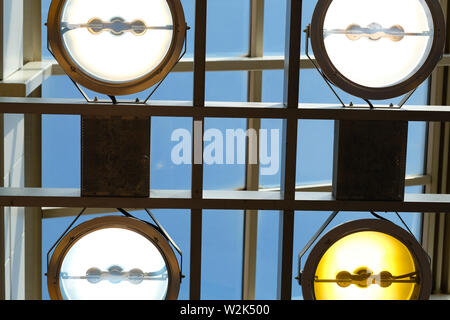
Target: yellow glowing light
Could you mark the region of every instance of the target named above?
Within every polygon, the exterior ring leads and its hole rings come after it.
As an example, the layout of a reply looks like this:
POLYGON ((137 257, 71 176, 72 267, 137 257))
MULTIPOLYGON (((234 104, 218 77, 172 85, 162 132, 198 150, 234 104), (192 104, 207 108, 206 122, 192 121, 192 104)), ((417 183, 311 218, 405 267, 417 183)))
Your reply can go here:
POLYGON ((348 285, 340 285, 336 282, 326 282, 314 281, 315 299, 320 300, 410 300, 417 293, 420 280, 414 281, 414 277, 407 277, 403 281, 394 282, 389 285, 382 285, 381 279, 390 275, 394 277, 411 274, 415 276, 417 272, 413 257, 408 249, 402 242, 391 236, 380 232, 370 231, 363 231, 348 235, 335 242, 323 255, 316 269, 315 279, 337 279, 347 272, 355 276, 359 274, 367 277, 371 274, 368 285, 359 285, 355 283, 348 285))

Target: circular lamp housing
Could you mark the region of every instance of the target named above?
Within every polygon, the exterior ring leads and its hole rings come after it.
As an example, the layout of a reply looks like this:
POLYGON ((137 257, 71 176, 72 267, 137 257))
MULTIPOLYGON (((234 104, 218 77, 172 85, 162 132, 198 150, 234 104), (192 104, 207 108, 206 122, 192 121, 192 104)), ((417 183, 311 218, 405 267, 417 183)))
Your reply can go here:
POLYGON ((52 300, 174 300, 178 297, 181 277, 177 259, 167 239, 152 225, 137 219, 119 216, 108 216, 94 219, 80 224, 67 233, 56 246, 48 267, 47 280, 49 293, 52 300))
POLYGON ((52 53, 66 74, 74 81, 93 91, 109 95, 125 95, 140 92, 150 87, 163 79, 177 63, 184 44, 187 27, 185 20, 183 8, 179 0, 57 0, 53 0, 50 6, 47 25, 48 29, 48 43, 52 53))
POLYGON ((311 45, 317 62, 326 77, 339 88, 353 95, 367 99, 387 99, 399 96, 414 90, 430 75, 442 56, 445 44, 445 19, 438 0, 319 0, 314 11, 311 24, 311 45))
POLYGON ((333 229, 322 237, 311 251, 306 262, 301 278, 303 296, 305 300, 422 300, 429 299, 431 292, 431 267, 426 253, 414 237, 403 229, 389 221, 370 219, 364 219, 343 224, 333 229))

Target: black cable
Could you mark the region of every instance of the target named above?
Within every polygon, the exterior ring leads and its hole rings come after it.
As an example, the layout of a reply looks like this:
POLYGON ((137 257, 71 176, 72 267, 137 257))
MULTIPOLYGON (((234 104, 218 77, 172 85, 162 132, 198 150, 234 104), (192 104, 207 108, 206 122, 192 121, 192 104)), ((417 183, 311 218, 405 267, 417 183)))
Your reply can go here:
POLYGON ((408 226, 402 218, 398 212, 395 212, 397 216, 408 231, 413 237, 414 235, 413 233, 408 226))
POLYGON ((309 46, 310 30, 310 26, 308 26, 305 30, 306 36, 305 49, 305 53, 307 57, 313 65, 316 70, 323 79, 328 86, 344 108, 346 108, 346 106, 340 97, 337 93, 333 88, 331 84, 331 82, 325 74, 321 71, 319 67, 311 57, 310 58, 309 51, 309 46))
MULTIPOLYGON (((408 226, 404 221, 401 216, 398 212, 395 212, 398 217, 405 227, 414 238, 415 238, 415 236, 412 232, 408 226)), ((432 261, 431 257, 425 249, 424 250, 425 254, 426 254, 429 261, 431 263, 432 261)))
POLYGON ((115 96, 111 95, 108 95, 108 96, 112 101, 113 104, 117 104, 117 100, 115 96))
POLYGON ((365 102, 369 105, 370 109, 374 109, 374 107, 372 103, 367 99, 364 99, 365 102))
POLYGON ((371 214, 375 217, 381 220, 387 221, 391 222, 391 221, 377 214, 373 211, 370 211, 371 214))
POLYGON ((131 218, 138 219, 123 209, 121 208, 117 208, 117 210, 125 216, 131 218))

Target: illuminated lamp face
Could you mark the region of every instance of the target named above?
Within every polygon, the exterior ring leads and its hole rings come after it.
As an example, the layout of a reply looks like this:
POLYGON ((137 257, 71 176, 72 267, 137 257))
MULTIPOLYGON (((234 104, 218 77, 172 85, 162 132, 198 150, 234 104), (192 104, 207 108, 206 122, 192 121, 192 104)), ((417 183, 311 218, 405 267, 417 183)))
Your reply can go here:
POLYGON ((186 27, 183 10, 179 0, 53 0, 49 11, 48 32, 49 43, 52 52, 64 70, 72 79, 88 88, 101 93, 116 95, 134 93, 146 89, 166 75, 177 61, 184 43, 186 27))
POLYGON ((431 273, 428 260, 423 250, 414 238, 404 230, 389 222, 377 220, 358 220, 338 227, 331 231, 321 239, 308 258, 302 278, 302 286, 305 299, 330 300, 405 300, 428 299, 430 292, 431 273))
POLYGON ((58 245, 52 257, 48 273, 48 287, 52 299, 71 300, 153 300, 176 299, 180 282, 180 275, 177 261, 172 250, 166 239, 152 226, 139 220, 123 217, 105 217, 95 219, 79 225, 67 234, 58 245))
POLYGON ((318 63, 328 78, 343 90, 362 98, 385 99, 401 95, 415 88, 429 76, 442 55, 445 42, 445 22, 440 4, 435 0, 319 0, 314 13, 311 26, 311 38, 313 50, 318 63))

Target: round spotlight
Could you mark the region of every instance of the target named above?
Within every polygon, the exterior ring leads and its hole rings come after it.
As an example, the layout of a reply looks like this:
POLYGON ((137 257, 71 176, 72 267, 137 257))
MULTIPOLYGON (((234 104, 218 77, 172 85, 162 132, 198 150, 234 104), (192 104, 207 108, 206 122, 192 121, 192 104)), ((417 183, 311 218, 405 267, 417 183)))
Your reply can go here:
POLYGON ((74 228, 63 237, 55 249, 48 267, 47 279, 50 298, 55 300, 177 300, 181 277, 177 259, 167 239, 152 225, 133 218, 118 216, 108 216, 94 219, 81 224, 74 228))
POLYGON ((50 6, 47 25, 49 46, 56 59, 68 76, 73 80, 87 88, 100 93, 111 95, 121 95, 137 93, 150 87, 164 78, 174 66, 178 60, 184 44, 187 27, 182 6, 179 0, 69 0, 53 0, 50 6))
POLYGON ((438 0, 319 0, 313 15, 311 25, 311 41, 313 52, 318 64, 327 78, 337 86, 350 94, 367 99, 386 99, 399 96, 415 89, 429 76, 442 56, 445 44, 445 19, 438 0))
POLYGON ((412 235, 389 221, 370 219, 349 222, 335 228, 322 237, 311 251, 306 262, 301 278, 303 297, 308 300, 418 300, 429 299, 431 292, 431 270, 427 255, 421 246, 412 235))

